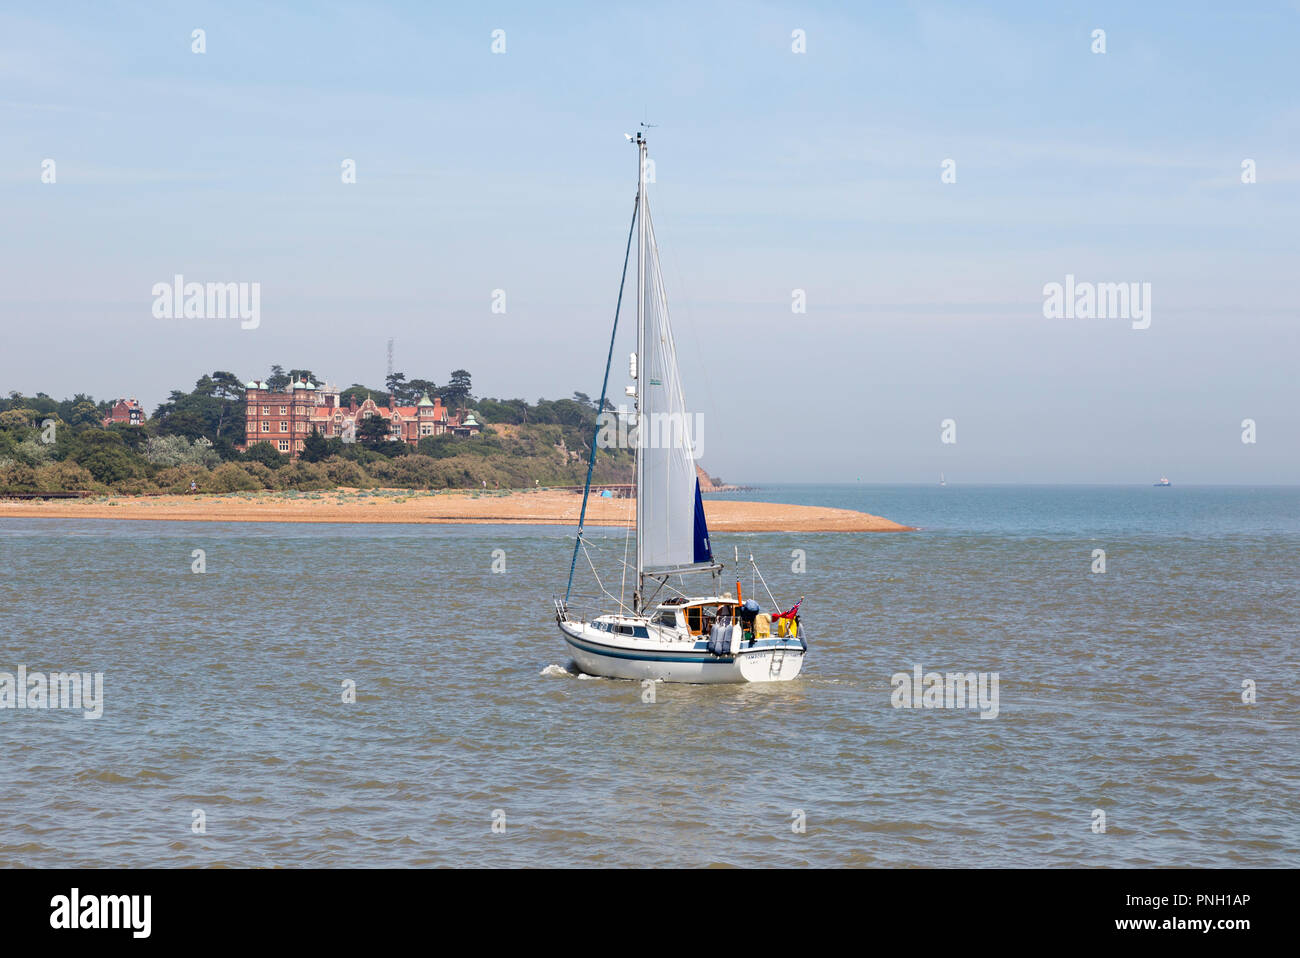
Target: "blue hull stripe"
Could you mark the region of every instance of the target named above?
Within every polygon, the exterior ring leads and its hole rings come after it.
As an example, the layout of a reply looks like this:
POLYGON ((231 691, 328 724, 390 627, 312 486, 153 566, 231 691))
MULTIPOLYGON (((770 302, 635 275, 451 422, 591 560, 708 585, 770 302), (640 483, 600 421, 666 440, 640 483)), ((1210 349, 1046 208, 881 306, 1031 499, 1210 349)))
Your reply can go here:
MULTIPOLYGON (((688 652, 660 654, 645 652, 633 652, 608 646, 591 644, 576 639, 565 631, 561 630, 566 642, 578 649, 589 653, 630 660, 662 662, 732 664, 735 660, 734 656, 693 655, 688 652)), ((766 645, 759 643, 750 648, 742 649, 741 655, 746 653, 781 648, 791 651, 803 651, 801 645, 772 642, 766 645)), ((703 643, 697 643, 696 650, 708 647, 703 643)))
POLYGON ((588 646, 565 633, 565 640, 575 648, 590 653, 609 657, 639 661, 661 662, 714 664, 734 664, 734 657, 715 657, 711 655, 704 657, 682 654, 657 655, 653 654, 616 651, 607 647, 588 646))

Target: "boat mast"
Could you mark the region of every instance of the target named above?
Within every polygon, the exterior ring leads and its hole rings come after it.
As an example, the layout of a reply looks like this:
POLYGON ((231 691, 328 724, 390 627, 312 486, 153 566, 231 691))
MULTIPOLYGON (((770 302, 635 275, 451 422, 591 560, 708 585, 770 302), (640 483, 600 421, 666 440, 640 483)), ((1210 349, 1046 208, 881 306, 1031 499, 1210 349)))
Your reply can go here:
POLYGON ((635 141, 638 149, 638 211, 637 328, 636 379, 634 406, 636 420, 635 468, 636 524, 637 553, 636 558, 636 586, 633 603, 634 614, 640 614, 644 577, 643 569, 642 488, 644 463, 641 448, 645 402, 645 341, 644 318, 646 239, 646 182, 645 178, 647 146, 644 134, 638 130, 635 141))

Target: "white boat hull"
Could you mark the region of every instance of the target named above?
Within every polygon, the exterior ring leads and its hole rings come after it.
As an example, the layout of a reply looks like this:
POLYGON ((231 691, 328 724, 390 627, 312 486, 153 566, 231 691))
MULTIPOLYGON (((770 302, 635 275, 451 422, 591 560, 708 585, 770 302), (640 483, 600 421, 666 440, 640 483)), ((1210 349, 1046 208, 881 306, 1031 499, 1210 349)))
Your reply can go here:
POLYGON ((728 655, 716 655, 708 651, 705 641, 661 640, 653 637, 639 638, 616 636, 580 621, 560 620, 559 626, 577 666, 583 673, 614 678, 703 684, 790 681, 801 671, 806 649, 798 639, 776 637, 741 643, 738 651, 728 655))

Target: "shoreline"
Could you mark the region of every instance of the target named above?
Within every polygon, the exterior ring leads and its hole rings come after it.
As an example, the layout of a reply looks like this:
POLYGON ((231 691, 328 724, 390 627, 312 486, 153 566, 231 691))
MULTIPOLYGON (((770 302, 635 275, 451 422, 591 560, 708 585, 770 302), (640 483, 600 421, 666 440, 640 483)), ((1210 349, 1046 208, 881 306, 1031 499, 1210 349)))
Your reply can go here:
MULTIPOLYGON (((0 500, 0 518, 66 518, 170 521, 309 522, 357 523, 575 525, 583 500, 579 493, 541 489, 505 492, 495 491, 334 490, 315 492, 276 492, 148 496, 107 496, 91 498, 40 500, 0 500)), ((711 532, 901 532, 915 529, 872 514, 839 508, 708 499, 704 507, 711 532)), ((587 525, 625 528, 631 524, 634 500, 593 497, 588 501, 587 525)))

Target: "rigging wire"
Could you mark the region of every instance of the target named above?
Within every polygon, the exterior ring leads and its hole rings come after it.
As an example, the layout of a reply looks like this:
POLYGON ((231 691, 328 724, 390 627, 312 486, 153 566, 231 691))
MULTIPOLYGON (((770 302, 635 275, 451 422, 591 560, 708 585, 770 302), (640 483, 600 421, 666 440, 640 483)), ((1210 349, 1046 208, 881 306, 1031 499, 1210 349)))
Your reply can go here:
MULTIPOLYGON (((684 598, 689 598, 687 593, 673 585, 665 579, 660 581, 662 582, 661 588, 665 586, 673 592, 684 598)), ((590 550, 601 548, 595 546, 594 546, 590 540, 584 542, 583 547, 584 552, 587 556, 589 563, 592 561, 590 555, 590 550)), ((615 561, 621 562, 625 575, 628 568, 631 568, 631 564, 626 560, 626 546, 625 548, 624 558, 620 559, 615 558, 615 561)), ((622 607, 627 608, 625 603, 616 599, 622 607)), ((684 579, 680 575, 678 579, 684 579)), ((611 595, 611 599, 615 598, 611 595)))
POLYGON ((639 185, 625 251, 625 257, 616 307, 600 401, 597 410, 597 423, 593 435, 578 529, 566 591, 565 601, 567 605, 571 589, 578 551, 582 542, 591 481, 596 457, 600 415, 604 413, 608 382, 627 272, 632 236, 640 203, 640 187, 639 185))
POLYGON ((778 612, 784 611, 773 595, 761 572, 758 567, 751 553, 750 558, 751 565, 755 573, 764 586, 764 588, 773 604, 774 609, 778 612))
POLYGON ((601 581, 599 575, 591 558, 590 553, 586 545, 584 543, 583 550, 584 557, 588 560, 595 580, 598 586, 607 598, 617 603, 620 609, 626 612, 626 607, 620 598, 616 598, 606 590, 601 581))
MULTIPOLYGON (((629 522, 625 522, 625 534, 622 577, 621 581, 619 602, 620 606, 624 606, 623 599, 626 593, 626 587, 627 571, 628 565, 627 560, 632 528, 636 518, 634 518, 629 522)), ((629 502, 635 502, 638 509, 640 508, 640 503, 633 497, 629 497, 629 502)), ((638 429, 639 427, 639 417, 638 419, 638 429)))

